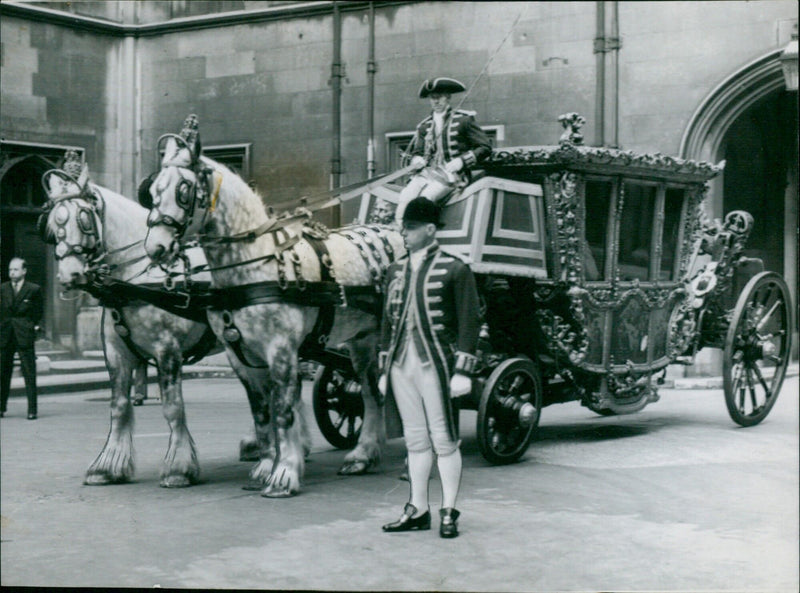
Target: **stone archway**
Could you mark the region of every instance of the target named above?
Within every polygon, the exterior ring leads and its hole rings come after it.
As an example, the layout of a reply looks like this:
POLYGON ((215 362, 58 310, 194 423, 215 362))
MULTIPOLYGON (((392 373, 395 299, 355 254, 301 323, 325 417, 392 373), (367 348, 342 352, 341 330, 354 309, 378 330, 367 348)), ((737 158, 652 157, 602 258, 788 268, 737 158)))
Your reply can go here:
MULTIPOLYGON (((746 64, 727 77, 708 94, 692 116, 681 141, 680 157, 713 162, 726 161, 725 174, 712 181, 706 207, 710 216, 720 217, 732 209, 749 210, 759 219, 748 242, 749 255, 763 259, 766 267, 781 273, 787 281, 795 304, 798 296, 798 236, 798 164, 796 94, 787 92, 779 57, 783 49, 776 49, 746 64)), ((795 319, 795 353, 798 320, 795 319)))
POLYGON ((0 262, 3 282, 7 279, 8 264, 13 257, 21 257, 27 261, 27 279, 42 286, 45 308, 43 329, 48 343, 71 342, 75 329, 75 304, 59 300, 59 289, 55 277, 55 265, 52 248, 41 240, 36 229, 37 221, 47 197, 41 182, 43 173, 57 166, 57 158, 35 153, 21 154, 12 150, 6 150, 4 145, 0 165, 0 262))

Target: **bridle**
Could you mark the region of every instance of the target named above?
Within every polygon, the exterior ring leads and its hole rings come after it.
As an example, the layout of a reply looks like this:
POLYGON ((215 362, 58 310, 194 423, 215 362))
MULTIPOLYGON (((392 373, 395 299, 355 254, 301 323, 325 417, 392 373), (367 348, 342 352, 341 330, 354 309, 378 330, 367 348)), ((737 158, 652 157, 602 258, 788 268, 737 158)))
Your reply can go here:
MULTIPOLYGON (((93 190, 86 187, 75 193, 67 194, 50 199, 45 205, 38 224, 44 241, 56 246, 55 257, 59 261, 71 255, 97 259, 99 249, 104 245, 103 236, 104 223, 103 218, 105 205, 101 197, 93 190), (72 214, 64 202, 73 201, 76 205, 76 221, 81 240, 75 244, 67 241, 67 225, 72 214), (54 235, 44 233, 51 210, 56 227, 54 235)), ((42 181, 47 194, 50 186, 48 182, 53 176, 58 177, 63 181, 77 185, 76 180, 62 170, 52 169, 43 174, 42 181)))
MULTIPOLYGON (((210 213, 214 212, 222 181, 222 175, 214 184, 215 174, 213 169, 199 164, 199 157, 194 154, 183 137, 173 134, 163 134, 157 142, 158 152, 166 154, 161 164, 162 171, 169 167, 175 168, 180 178, 174 190, 176 205, 182 214, 179 220, 162 212, 160 208, 160 199, 157 195, 148 218, 148 227, 152 228, 158 225, 166 226, 174 229, 181 251, 195 245, 205 248, 223 248, 233 243, 250 242, 267 233, 276 233, 299 219, 309 219, 311 214, 307 209, 297 208, 293 213, 271 219, 258 227, 229 236, 210 236, 201 232, 210 213), (191 156, 192 162, 188 164, 184 161, 177 162, 174 156, 167 156, 165 142, 171 139, 177 143, 176 153, 185 148, 191 156), (198 181, 192 181, 185 172, 192 172, 198 181)), ((249 260, 212 268, 205 264, 191 269, 192 273, 225 269, 273 259, 283 251, 297 243, 299 236, 285 234, 274 237, 275 251, 249 260)), ((159 183, 157 176, 153 183, 159 183)))
MULTIPOLYGON (((211 192, 211 181, 214 172, 209 168, 186 166, 165 160, 160 168, 174 167, 180 178, 174 190, 175 196, 175 202, 182 214, 181 220, 163 213, 159 207, 160 201, 155 200, 147 221, 148 229, 157 226, 166 226, 172 228, 180 239, 190 236, 202 229, 212 203, 211 192), (192 172, 196 176, 196 181, 192 181, 184 172, 192 172), (198 210, 202 210, 202 216, 198 216, 198 210)), ((157 144, 159 154, 165 142, 171 138, 191 152, 186 142, 181 136, 173 134, 165 134, 160 137, 157 144)), ((192 155, 193 161, 197 164, 196 157, 192 155)), ((154 183, 158 182, 158 175, 154 183)))
MULTIPOLYGON (((37 224, 42 240, 55 246, 55 260, 60 261, 70 256, 86 258, 87 274, 102 270, 110 272, 111 268, 129 264, 144 259, 145 255, 111 265, 108 261, 109 257, 128 250, 140 244, 142 239, 110 251, 105 249, 105 201, 95 188, 90 188, 88 184, 76 192, 62 195, 51 199, 44 205, 37 224), (67 226, 72 215, 65 202, 72 202, 76 205, 75 215, 80 238, 77 243, 70 243, 67 238, 67 226), (47 233, 47 225, 51 212, 56 228, 55 233, 47 233)), ((64 181, 77 184, 76 180, 62 170, 54 169, 46 172, 41 178, 47 194, 50 186, 49 181, 53 175, 64 181)))

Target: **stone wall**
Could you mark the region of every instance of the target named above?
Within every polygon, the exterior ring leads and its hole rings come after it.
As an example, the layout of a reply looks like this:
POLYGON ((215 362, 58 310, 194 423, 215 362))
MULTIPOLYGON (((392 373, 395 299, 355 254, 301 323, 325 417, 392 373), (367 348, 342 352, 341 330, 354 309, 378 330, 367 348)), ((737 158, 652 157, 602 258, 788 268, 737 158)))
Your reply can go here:
MULTIPOLYGON (((577 110, 589 119, 585 132, 587 143, 594 143, 595 57, 595 2, 546 3, 449 3, 423 2, 376 9, 376 124, 378 172, 386 168, 385 133, 409 130, 428 112, 426 103, 415 98, 421 81, 429 76, 450 75, 471 85, 486 67, 462 107, 476 110, 481 124, 505 126, 505 145, 553 143, 558 137, 557 115, 577 110)), ((328 188, 332 139, 331 92, 332 16, 322 16, 231 26, 140 39, 143 155, 148 167, 156 138, 166 131, 177 131, 186 113, 199 114, 205 144, 252 142, 253 177, 267 200, 282 200, 328 188)), ((677 153, 683 131, 700 101, 736 67, 779 46, 781 23, 796 18, 796 5, 780 1, 755 2, 620 2, 619 19, 623 46, 619 54, 619 139, 622 147, 639 151, 677 153)), ((365 10, 343 13, 342 56, 347 71, 342 90, 342 184, 358 181, 366 176, 368 24, 365 10)))
POLYGON ((2 67, 0 71, 0 125, 3 140, 85 147, 93 178, 100 183, 118 189, 120 172, 117 145, 118 98, 115 91, 118 87, 115 79, 119 72, 117 56, 122 40, 69 29, 62 26, 4 16, 0 24, 0 37, 2 41, 2 67))

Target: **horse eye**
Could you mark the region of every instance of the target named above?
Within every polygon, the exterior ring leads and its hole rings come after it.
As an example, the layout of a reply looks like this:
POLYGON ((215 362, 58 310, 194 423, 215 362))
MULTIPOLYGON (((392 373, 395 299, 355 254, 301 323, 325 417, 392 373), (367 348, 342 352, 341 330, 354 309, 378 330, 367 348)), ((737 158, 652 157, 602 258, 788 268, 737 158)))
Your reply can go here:
POLYGON ((68 221, 69 217, 69 210, 65 205, 61 204, 62 205, 57 206, 54 216, 55 220, 57 224, 62 225, 68 221))

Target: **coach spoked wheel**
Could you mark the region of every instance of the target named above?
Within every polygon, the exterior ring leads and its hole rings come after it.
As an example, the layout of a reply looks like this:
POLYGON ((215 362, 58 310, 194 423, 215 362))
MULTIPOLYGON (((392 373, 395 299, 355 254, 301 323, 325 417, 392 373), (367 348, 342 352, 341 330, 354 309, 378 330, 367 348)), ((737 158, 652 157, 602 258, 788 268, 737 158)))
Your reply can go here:
POLYGON ((504 361, 493 370, 486 382, 480 397, 477 419, 477 437, 480 450, 485 459, 494 464, 507 464, 517 461, 526 451, 538 424, 542 405, 542 387, 540 375, 537 366, 528 358, 512 358, 504 361))
POLYGON ((784 379, 791 351, 791 302, 788 288, 781 276, 773 272, 763 272, 750 279, 737 300, 725 341, 723 363, 723 381, 726 403, 731 418, 742 426, 751 426, 759 423, 768 415, 778 396, 784 379))
POLYGON ((364 416, 364 408, 360 384, 353 372, 322 365, 316 372, 313 388, 313 410, 319 429, 327 441, 335 447, 342 449, 352 449, 357 444, 364 416))

